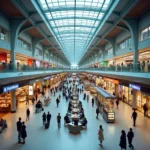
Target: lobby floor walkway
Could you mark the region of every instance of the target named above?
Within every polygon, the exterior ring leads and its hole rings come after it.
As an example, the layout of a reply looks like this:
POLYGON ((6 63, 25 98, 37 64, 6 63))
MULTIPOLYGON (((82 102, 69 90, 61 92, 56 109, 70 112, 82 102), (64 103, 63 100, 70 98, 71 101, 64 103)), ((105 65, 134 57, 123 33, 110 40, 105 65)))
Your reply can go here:
MULTIPOLYGON (((96 119, 95 111, 96 107, 92 107, 91 101, 87 102, 82 100, 83 94, 80 95, 80 100, 82 101, 84 110, 85 110, 85 115, 88 121, 88 125, 87 130, 83 130, 80 134, 74 135, 69 133, 67 127, 64 127, 64 117, 67 111, 68 104, 65 99, 61 99, 60 104, 58 108, 56 106, 56 99, 58 92, 55 97, 51 96, 51 103, 46 107, 45 105, 44 110, 47 113, 49 110, 51 112, 52 116, 50 127, 48 130, 45 130, 42 124, 42 113, 34 114, 35 108, 31 103, 29 106, 31 112, 30 121, 26 123, 28 136, 26 140, 26 144, 22 145, 17 143, 17 138, 16 123, 21 116, 24 122, 26 118, 26 109, 27 107, 24 103, 19 106, 17 113, 13 114, 8 114, 3 118, 7 119, 8 127, 4 132, 0 134, 0 150, 120 150, 119 143, 121 131, 123 128, 127 132, 130 127, 132 127, 132 122, 131 118, 132 110, 128 105, 120 102, 119 109, 116 109, 116 122, 113 124, 107 124, 99 114, 99 119, 96 119), (104 137, 105 139, 102 147, 99 146, 98 135, 97 135, 100 124, 103 125, 104 131, 104 137), (56 116, 60 112, 62 117, 61 128, 60 130, 57 129, 57 125, 56 116)), ((133 128, 134 134, 135 132, 135 137, 133 143, 135 147, 135 150, 150 150, 150 119, 144 118, 142 114, 138 112, 137 127, 133 128)))

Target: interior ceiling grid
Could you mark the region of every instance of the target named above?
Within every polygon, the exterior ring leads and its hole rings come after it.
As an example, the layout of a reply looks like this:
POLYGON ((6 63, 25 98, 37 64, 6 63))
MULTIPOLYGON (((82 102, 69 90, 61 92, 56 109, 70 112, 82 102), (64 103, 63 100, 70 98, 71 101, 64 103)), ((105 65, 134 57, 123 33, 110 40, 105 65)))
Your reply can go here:
POLYGON ((92 38, 96 36, 96 32, 104 16, 107 12, 109 8, 109 7, 114 0, 39 0, 42 9, 46 16, 49 21, 49 23, 53 30, 55 37, 59 42, 59 43, 62 47, 64 52, 71 64, 78 64, 82 56, 83 52, 85 52, 88 47, 92 38))

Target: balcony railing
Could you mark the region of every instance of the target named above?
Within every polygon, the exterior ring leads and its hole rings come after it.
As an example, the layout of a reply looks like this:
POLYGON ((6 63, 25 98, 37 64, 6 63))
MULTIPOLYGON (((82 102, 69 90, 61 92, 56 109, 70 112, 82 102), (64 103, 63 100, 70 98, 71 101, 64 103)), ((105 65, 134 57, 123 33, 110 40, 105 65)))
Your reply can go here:
POLYGON ((80 72, 79 71, 83 72, 86 71, 105 71, 122 72, 135 72, 150 73, 150 65, 140 65, 138 64, 134 66, 132 65, 126 65, 128 66, 122 65, 123 66, 119 65, 113 66, 113 65, 108 67, 104 66, 100 66, 99 68, 87 68, 75 69, 57 68, 59 67, 55 68, 43 67, 30 66, 26 65, 21 65, 5 64, 0 66, 0 73, 9 72, 20 72, 37 71, 53 71, 57 70, 62 71, 76 71, 80 72))

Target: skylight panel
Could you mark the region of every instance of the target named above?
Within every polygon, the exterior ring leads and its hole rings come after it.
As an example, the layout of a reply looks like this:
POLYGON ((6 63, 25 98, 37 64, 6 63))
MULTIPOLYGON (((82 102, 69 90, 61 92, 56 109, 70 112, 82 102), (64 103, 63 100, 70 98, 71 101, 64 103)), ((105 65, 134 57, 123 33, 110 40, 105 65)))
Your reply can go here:
POLYGON ((75 61, 79 60, 81 56, 88 46, 91 40, 95 35, 94 35, 98 29, 100 23, 108 9, 110 5, 113 0, 76 0, 78 1, 70 0, 39 0, 44 13, 49 21, 49 25, 54 29, 52 30, 59 43, 63 49, 64 52, 68 58, 73 59, 74 56, 74 61, 75 61), (70 55, 75 53, 75 56, 70 55), (75 1, 76 3, 76 8, 75 5, 75 1))

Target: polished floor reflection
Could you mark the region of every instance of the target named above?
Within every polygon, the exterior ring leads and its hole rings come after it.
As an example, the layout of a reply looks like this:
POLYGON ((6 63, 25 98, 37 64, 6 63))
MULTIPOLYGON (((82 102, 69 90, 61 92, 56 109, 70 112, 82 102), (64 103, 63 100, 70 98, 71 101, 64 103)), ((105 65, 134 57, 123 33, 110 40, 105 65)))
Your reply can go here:
MULTIPOLYGON (((51 112, 52 116, 50 127, 47 131, 42 125, 42 113, 34 114, 35 108, 31 103, 29 106, 31 113, 30 120, 27 124, 27 132, 28 136, 26 140, 26 144, 24 145, 17 143, 17 139, 16 122, 18 119, 18 117, 22 117, 22 121, 26 119, 26 109, 27 107, 24 103, 20 105, 17 113, 13 114, 9 114, 4 117, 7 119, 8 124, 8 128, 4 132, 0 134, 0 150, 43 150, 100 150, 120 150, 119 143, 121 130, 124 129, 126 132, 132 126, 132 122, 131 117, 132 109, 126 104, 120 103, 119 108, 120 109, 116 109, 116 121, 114 124, 110 124, 106 123, 100 115, 98 120, 96 117, 96 106, 92 107, 91 101, 87 102, 82 100, 83 94, 80 95, 80 99, 83 103, 83 106, 85 111, 85 115, 88 121, 88 125, 87 130, 83 130, 80 134, 74 135, 69 133, 67 127, 64 126, 64 121, 63 119, 67 111, 68 104, 65 99, 61 99, 60 103, 59 108, 57 108, 55 99, 59 93, 57 93, 55 97, 51 97, 52 100, 49 106, 43 108, 46 113, 49 111, 51 112), (97 135, 100 123, 102 124, 104 129, 104 137, 105 139, 103 144, 103 148, 99 147, 98 135, 97 135), (61 113, 62 119, 61 129, 59 131, 57 128, 57 124, 56 117, 59 112, 61 113)), ((136 150, 150 150, 150 119, 144 118, 142 114, 138 112, 137 127, 133 129, 135 136, 133 143, 136 150)))

